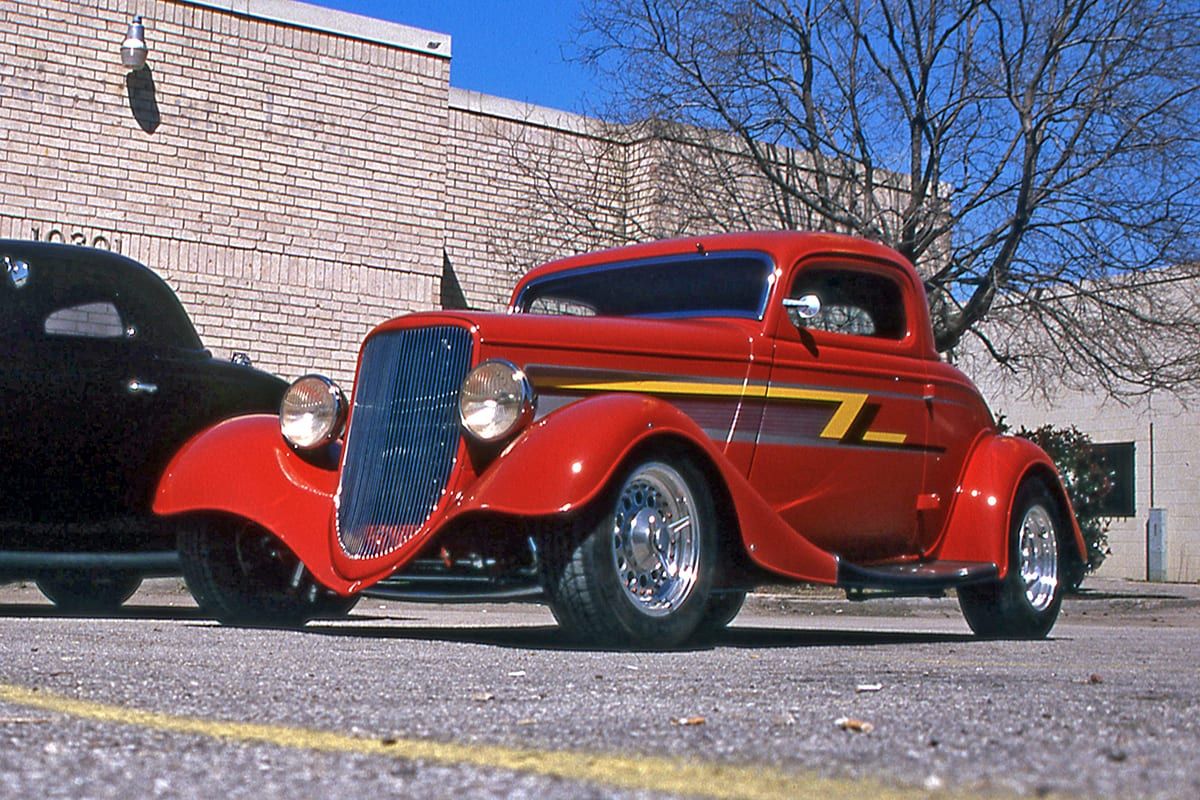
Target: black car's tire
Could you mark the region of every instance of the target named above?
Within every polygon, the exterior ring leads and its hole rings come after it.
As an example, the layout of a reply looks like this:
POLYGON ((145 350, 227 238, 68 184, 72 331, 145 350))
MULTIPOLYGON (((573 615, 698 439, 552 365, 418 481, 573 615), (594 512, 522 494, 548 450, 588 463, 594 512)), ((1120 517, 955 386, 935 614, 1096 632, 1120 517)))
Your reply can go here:
POLYGON ((665 452, 639 460, 624 471, 611 492, 575 524, 552 531, 544 544, 546 593, 553 613, 567 636, 587 644, 657 648, 675 647, 690 638, 704 619, 718 556, 716 522, 710 487, 702 473, 687 458, 665 452))
POLYGON ((98 613, 115 611, 136 592, 143 580, 139 573, 116 570, 96 570, 64 569, 40 574, 36 579, 37 588, 61 610, 73 613, 98 613))
POLYGON ((293 585, 300 564, 296 556, 268 531, 247 521, 195 519, 188 522, 178 533, 178 547, 185 581, 202 612, 214 616, 223 624, 272 627, 297 627, 312 619, 341 617, 349 613, 358 600, 357 596, 341 597, 315 584, 305 571, 297 584, 293 585))
POLYGON ((964 617, 974 633, 985 638, 1034 639, 1046 637, 1058 616, 1065 588, 1066 566, 1071 558, 1070 543, 1059 504, 1040 481, 1030 480, 1021 485, 1013 504, 1011 528, 1008 533, 1009 568, 1005 579, 990 583, 960 588, 957 593, 964 617))

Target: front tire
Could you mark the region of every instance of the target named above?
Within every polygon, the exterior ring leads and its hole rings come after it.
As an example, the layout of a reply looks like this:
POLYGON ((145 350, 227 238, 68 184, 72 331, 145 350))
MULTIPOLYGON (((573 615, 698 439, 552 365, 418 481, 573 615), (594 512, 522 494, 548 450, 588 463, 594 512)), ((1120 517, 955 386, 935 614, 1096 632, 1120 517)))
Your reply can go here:
POLYGON ((60 609, 70 613, 103 613, 115 611, 137 591, 143 579, 139 573, 116 570, 92 570, 64 569, 40 574, 35 581, 38 589, 60 609))
POLYGON ((959 603, 965 618, 974 633, 985 638, 1036 639, 1045 638, 1056 621, 1063 597, 1070 545, 1065 533, 1066 527, 1058 504, 1040 481, 1026 481, 1020 488, 1014 501, 1009 534, 1009 569, 1004 580, 978 586, 961 587, 958 591, 959 603))
POLYGON ((546 589, 552 611, 566 634, 579 641, 608 646, 667 648, 681 644, 694 634, 704 619, 717 561, 716 518, 708 482, 692 462, 672 453, 640 460, 624 472, 613 493, 603 500, 579 535, 565 529, 552 536, 547 548, 549 559, 546 589))
POLYGON ((714 639, 724 632, 740 612, 744 604, 747 593, 741 590, 728 590, 710 595, 702 620, 695 633, 693 638, 704 640, 714 639))
POLYGON ((192 520, 179 531, 178 545, 184 579, 202 612, 215 617, 223 624, 274 627, 298 627, 312 619, 341 617, 348 613, 357 601, 355 596, 343 598, 314 583, 302 569, 299 560, 272 534, 259 526, 244 520, 192 520))

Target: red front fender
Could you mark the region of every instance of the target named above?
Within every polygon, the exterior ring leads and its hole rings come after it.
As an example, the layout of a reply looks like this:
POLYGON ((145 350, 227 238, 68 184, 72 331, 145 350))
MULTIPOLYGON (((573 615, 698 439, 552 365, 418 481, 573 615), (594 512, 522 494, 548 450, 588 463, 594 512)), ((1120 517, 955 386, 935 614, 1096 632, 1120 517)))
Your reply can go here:
POLYGON ((190 512, 224 512, 253 521, 274 533, 298 556, 321 583, 339 592, 352 591, 354 585, 332 570, 330 524, 338 478, 336 469, 321 469, 298 456, 281 437, 277 417, 270 415, 250 415, 227 420, 197 434, 176 453, 160 479, 153 506, 155 513, 169 515, 190 512))
POLYGON ((1013 501, 1022 482, 1035 476, 1044 480, 1052 493, 1059 499, 1079 553, 1086 558, 1086 546, 1053 462, 1041 449, 1027 439, 1011 436, 988 436, 973 449, 957 491, 943 537, 936 547, 934 556, 937 560, 992 562, 999 567, 1001 577, 1007 574, 1009 557, 1008 539, 1013 501))
POLYGON ((835 584, 838 565, 834 556, 810 543, 782 520, 692 419, 667 402, 649 396, 633 394, 613 394, 588 398, 564 407, 536 422, 512 443, 462 495, 454 513, 487 512, 521 516, 545 516, 569 512, 593 502, 614 478, 633 450, 654 438, 682 440, 701 451, 730 492, 747 552, 761 566, 797 579, 835 584))
POLYGON ((601 395, 575 402, 533 423, 499 456, 461 496, 456 512, 486 511, 521 516, 543 516, 572 511, 591 502, 611 480, 625 457, 649 436, 678 435, 704 447, 705 436, 690 419, 668 404, 645 395, 601 395))

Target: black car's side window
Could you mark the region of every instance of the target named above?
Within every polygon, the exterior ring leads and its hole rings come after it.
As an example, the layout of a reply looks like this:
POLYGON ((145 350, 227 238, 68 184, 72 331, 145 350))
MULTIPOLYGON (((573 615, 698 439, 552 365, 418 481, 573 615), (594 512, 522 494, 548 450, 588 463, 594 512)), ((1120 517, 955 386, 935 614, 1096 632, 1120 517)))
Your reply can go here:
POLYGON ((44 321, 43 330, 47 335, 67 337, 113 339, 123 337, 125 333, 125 326, 117 308, 111 302, 93 302, 59 309, 49 314, 44 321))
POLYGON ((903 339, 907 332, 901 288, 889 278, 872 272, 841 269, 809 268, 799 274, 788 296, 792 300, 814 296, 818 302, 812 308, 817 310, 804 314, 789 304, 788 317, 796 327, 833 333, 898 340, 903 339))

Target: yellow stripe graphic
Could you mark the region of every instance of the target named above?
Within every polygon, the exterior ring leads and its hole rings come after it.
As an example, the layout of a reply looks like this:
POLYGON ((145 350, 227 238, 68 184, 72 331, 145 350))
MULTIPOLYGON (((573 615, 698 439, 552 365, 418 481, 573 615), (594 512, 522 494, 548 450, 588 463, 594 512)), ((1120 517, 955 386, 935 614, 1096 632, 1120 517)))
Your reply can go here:
POLYGON ((769 389, 766 394, 767 399, 779 399, 809 402, 836 403, 838 407, 820 434, 821 438, 840 440, 844 437, 868 400, 868 394, 780 387, 769 389))
MULTIPOLYGON (((869 399, 869 394, 863 393, 788 387, 769 387, 764 384, 741 385, 703 382, 634 379, 614 381, 559 381, 539 382, 538 389, 592 392, 634 392, 655 395, 684 395, 714 397, 729 397, 826 403, 838 406, 820 434, 820 438, 842 440, 869 399)), ((905 433, 869 432, 863 436, 863 441, 884 444, 903 444, 907 438, 905 433)))
POLYGON ((902 445, 906 440, 906 434, 900 433, 891 433, 885 432, 867 431, 862 438, 863 442, 896 445, 902 445))
POLYGON ((639 755, 625 756, 515 748, 482 744, 468 745, 408 738, 379 740, 303 728, 193 718, 73 699, 56 694, 0 683, 0 702, 32 708, 94 722, 133 726, 160 732, 207 737, 237 744, 259 744, 314 751, 351 754, 527 773, 628 790, 707 798, 744 798, 748 800, 809 800, 871 797, 875 800, 912 800, 930 796, 924 791, 886 787, 872 782, 829 779, 762 766, 739 766, 639 755))

